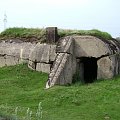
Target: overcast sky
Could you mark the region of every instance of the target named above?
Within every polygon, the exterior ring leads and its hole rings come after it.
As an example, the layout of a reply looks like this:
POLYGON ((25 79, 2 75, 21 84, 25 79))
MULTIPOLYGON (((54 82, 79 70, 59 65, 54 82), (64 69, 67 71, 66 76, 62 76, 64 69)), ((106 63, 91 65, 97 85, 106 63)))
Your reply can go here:
POLYGON ((50 26, 57 26, 58 28, 73 29, 84 29, 82 30, 91 29, 97 29, 108 32, 114 37, 120 36, 120 0, 0 0, 0 30, 1 32, 4 28, 3 20, 4 18, 4 13, 6 13, 7 17, 7 28, 12 27, 35 27, 40 28, 50 26))

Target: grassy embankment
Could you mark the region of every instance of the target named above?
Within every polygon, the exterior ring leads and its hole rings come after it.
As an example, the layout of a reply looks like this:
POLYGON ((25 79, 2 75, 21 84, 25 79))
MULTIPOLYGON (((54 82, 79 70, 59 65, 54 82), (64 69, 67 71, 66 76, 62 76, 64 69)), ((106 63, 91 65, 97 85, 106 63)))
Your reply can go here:
MULTIPOLYGON (((39 42, 37 41, 45 42, 46 38, 45 40, 45 29, 31 28, 11 28, 7 29, 0 34, 0 38, 1 40, 8 39, 20 39, 24 41, 28 41, 32 42, 36 41, 39 42)), ((72 30, 58 29, 58 33, 59 37, 62 37, 70 35, 90 35, 95 36, 99 38, 108 40, 112 39, 112 37, 109 33, 100 31, 96 29, 90 30, 72 30)))
POLYGON ((27 68, 27 65, 18 65, 16 66, 6 67, 0 68, 0 111, 5 114, 7 113, 9 115, 15 114, 15 108, 18 107, 17 114, 18 117, 24 119, 26 117, 26 113, 28 108, 29 107, 32 112, 32 120, 37 120, 36 116, 35 118, 35 113, 37 110, 39 102, 42 102, 42 113, 43 117, 42 120, 119 120, 120 118, 120 113, 119 115, 120 109, 120 77, 116 77, 116 78, 110 80, 98 81, 94 83, 85 85, 76 84, 69 86, 56 86, 50 89, 46 90, 44 89, 47 78, 47 74, 34 71, 31 70, 27 68))
MULTIPOLYGON (((27 119, 27 111, 29 107, 32 112, 32 119, 37 119, 35 116, 38 106, 39 102, 42 102, 43 111, 43 120, 94 120, 98 119, 99 120, 103 119, 118 120, 120 119, 119 111, 120 111, 120 85, 120 81, 119 77, 110 80, 98 82, 92 83, 94 84, 82 85, 82 86, 78 84, 67 87, 68 86, 57 86, 47 90, 44 89, 47 78, 47 74, 34 71, 28 69, 26 65, 16 65, 18 66, 6 67, 0 68, 0 110, 1 114, 13 115, 17 116, 22 119, 27 119), (17 109, 17 115, 14 114, 17 109)), ((0 34, 0 40, 9 39, 20 39, 24 41, 31 41, 29 42, 38 41, 45 41, 45 29, 38 29, 16 28, 11 28, 6 30, 0 34)), ((78 34, 79 35, 89 35, 96 36, 103 39, 112 39, 111 35, 107 33, 96 30, 64 30, 60 29, 58 32, 59 36, 62 37, 68 35, 78 34)))

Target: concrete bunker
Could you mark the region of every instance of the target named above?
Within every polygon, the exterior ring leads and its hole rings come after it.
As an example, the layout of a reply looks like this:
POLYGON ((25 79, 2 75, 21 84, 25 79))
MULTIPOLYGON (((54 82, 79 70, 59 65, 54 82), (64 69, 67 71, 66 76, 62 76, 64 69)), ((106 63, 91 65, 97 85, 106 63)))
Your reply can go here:
POLYGON ((83 57, 81 59, 80 57, 79 66, 78 70, 79 68, 80 80, 81 80, 85 83, 90 83, 94 82, 97 78, 97 67, 98 69, 97 64, 97 59, 93 57, 83 57))
MULTIPOLYGON (((90 83, 97 79, 106 79, 111 78, 116 75, 120 74, 120 42, 114 39, 112 40, 106 40, 91 36, 83 36, 77 35, 67 36, 59 39, 56 44, 52 44, 57 41, 55 40, 59 37, 54 37, 56 33, 56 29, 52 28, 53 34, 52 36, 48 34, 48 38, 51 37, 48 41, 49 44, 45 43, 41 44, 41 43, 34 44, 30 43, 17 43, 1 42, 0 45, 0 66, 13 65, 18 64, 22 62, 28 62, 28 67, 35 70, 44 72, 49 73, 49 75, 48 80, 46 84, 46 88, 49 88, 57 84, 58 85, 64 85, 71 84, 73 80, 73 77, 77 72, 78 69, 81 79, 83 79, 85 83, 90 83)), ((48 29, 47 33, 51 34, 48 29)))
POLYGON ((111 78, 116 75, 120 73, 120 45, 119 41, 113 40, 106 40, 100 39, 96 37, 90 36, 77 36, 73 35, 75 36, 68 36, 63 38, 59 40, 58 44, 56 47, 56 57, 49 75, 49 78, 46 84, 46 88, 49 88, 57 84, 59 85, 63 85, 70 84, 73 82, 73 76, 77 74, 75 73, 79 73, 80 77, 80 79, 86 83, 91 83, 98 79, 106 79, 111 78))

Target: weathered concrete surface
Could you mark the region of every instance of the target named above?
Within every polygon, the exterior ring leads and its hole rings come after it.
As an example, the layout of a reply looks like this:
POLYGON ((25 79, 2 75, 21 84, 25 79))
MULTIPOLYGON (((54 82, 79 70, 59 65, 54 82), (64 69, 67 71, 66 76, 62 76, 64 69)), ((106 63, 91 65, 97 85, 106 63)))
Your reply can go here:
POLYGON ((34 61, 39 62, 41 61, 41 59, 44 49, 45 45, 43 44, 38 43, 30 54, 29 59, 30 61, 34 61))
POLYGON ((75 66, 73 68, 73 60, 72 55, 68 54, 67 53, 66 60, 64 62, 64 66, 62 71, 61 72, 59 79, 59 83, 60 85, 64 85, 71 84, 72 83, 72 79, 73 75, 75 72, 73 70, 75 66))
POLYGON ((72 78, 77 69, 78 70, 80 74, 80 78, 83 79, 84 79, 84 64, 80 64, 81 59, 85 57, 90 59, 91 57, 96 59, 97 61, 97 79, 107 78, 111 78, 115 75, 119 74, 120 72, 120 44, 118 41, 110 40, 111 41, 106 40, 102 40, 98 38, 91 36, 71 36, 60 39, 60 40, 57 46, 56 53, 57 51, 57 56, 54 62, 51 70, 49 76, 49 78, 46 84, 46 88, 48 88, 53 86, 56 84, 64 85, 67 84, 71 84, 72 82, 72 78), (82 70, 81 68, 82 66, 82 70))
POLYGON ((119 74, 119 66, 120 68, 119 64, 118 55, 112 55, 110 56, 104 57, 98 60, 97 65, 98 63, 98 74, 97 79, 106 79, 111 78, 116 75, 119 74))
MULTIPOLYGON (((119 67, 120 69, 119 60, 119 55, 117 54, 120 54, 120 43, 118 41, 114 40, 102 40, 92 36, 76 36, 74 37, 75 41, 75 50, 76 56, 75 54, 76 58, 82 59, 80 58, 85 57, 94 57, 98 59, 97 63, 98 69, 97 74, 98 72, 97 77, 97 79, 103 79, 101 78, 106 79, 111 78, 116 75, 119 74, 119 67)), ((83 73, 83 71, 80 72, 83 73)))
POLYGON ((54 62, 49 75, 49 78, 46 84, 46 88, 48 88, 54 86, 56 84, 64 85, 67 84, 71 84, 72 82, 72 77, 75 72, 76 62, 73 61, 75 61, 74 54, 74 40, 72 38, 68 37, 67 38, 63 38, 58 44, 57 49, 57 56, 54 62))
POLYGON ((6 56, 5 59, 6 66, 14 65, 19 64, 19 59, 15 57, 11 56, 6 56))
POLYGON ((73 47, 74 49, 74 39, 73 38, 68 36, 69 37, 67 37, 60 39, 56 49, 57 54, 58 53, 64 53, 73 54, 74 52, 73 47))
POLYGON ((55 61, 56 55, 57 57, 56 50, 56 45, 50 45, 50 51, 49 56, 50 54, 49 59, 50 63, 51 62, 55 61))
MULTIPOLYGON (((120 73, 120 42, 116 40, 104 40, 91 36, 66 36, 68 37, 61 38, 58 43, 57 45, 44 44, 36 43, 38 44, 26 43, 21 43, 23 42, 17 43, 1 42, 0 45, 0 67, 18 64, 24 62, 28 62, 28 67, 34 70, 49 73, 49 78, 46 84, 46 88, 49 88, 57 84, 64 85, 73 83, 72 82, 72 78, 74 74, 75 74, 78 69, 80 76, 81 79, 84 79, 84 63, 83 61, 80 65, 80 61, 82 61, 86 59, 94 58, 96 62, 95 61, 97 68, 97 78, 95 79, 100 79, 111 78, 116 75, 120 73)), ((89 65, 89 60, 88 63, 89 65)))
POLYGON ((36 67, 36 71, 42 71, 40 72, 50 73, 50 64, 42 63, 37 63, 36 67))
POLYGON ((37 71, 46 72, 46 73, 50 73, 50 71, 52 64, 56 57, 56 45, 43 44, 37 43, 33 50, 32 51, 29 56, 29 62, 28 67, 29 67, 37 71))
POLYGON ((0 67, 2 67, 6 65, 5 58, 4 56, 0 56, 0 67))
POLYGON ((54 61, 56 56, 56 45, 54 45, 42 44, 38 43, 33 50, 30 55, 29 58, 30 61, 36 61, 37 63, 41 62, 42 63, 48 63, 54 61))
POLYGON ((5 41, 1 42, 0 43, 0 56, 1 56, 0 58, 1 62, 0 67, 14 65, 24 62, 28 62, 29 58, 30 51, 31 52, 34 48, 35 44, 24 42, 25 43, 21 42, 19 43, 11 42, 13 43, 7 42, 3 42, 5 41))
POLYGON ((0 43, 0 54, 2 55, 6 55, 4 54, 11 56, 15 56, 19 58, 22 57, 24 58, 24 56, 27 60, 29 57, 30 51, 34 48, 35 44, 29 43, 2 43, 4 42, 0 43))
POLYGON ((47 27, 46 30, 46 42, 49 43, 53 43, 57 42, 58 38, 57 27, 47 27))
POLYGON ((100 61, 99 59, 97 63, 98 65, 98 74, 97 79, 102 79, 103 78, 107 79, 108 78, 112 78, 114 75, 114 65, 113 61, 111 61, 110 57, 104 57, 100 59, 100 61))
POLYGON ((57 57, 52 69, 50 72, 48 81, 46 85, 46 89, 47 88, 54 86, 56 84, 61 84, 59 83, 64 84, 65 81, 64 76, 64 72, 63 72, 65 64, 69 55, 69 54, 64 53, 60 53, 57 57))
POLYGON ((106 44, 102 41, 99 39, 95 37, 89 36, 76 36, 74 37, 75 41, 75 51, 76 57, 92 57, 90 56, 95 57, 97 58, 103 56, 101 55, 106 55, 111 54, 111 52, 109 48, 108 44, 106 44))

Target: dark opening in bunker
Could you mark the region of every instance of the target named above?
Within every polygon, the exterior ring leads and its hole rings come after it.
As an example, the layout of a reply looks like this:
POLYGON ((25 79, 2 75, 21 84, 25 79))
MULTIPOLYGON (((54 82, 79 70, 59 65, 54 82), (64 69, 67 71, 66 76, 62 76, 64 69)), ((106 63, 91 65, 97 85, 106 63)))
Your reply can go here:
POLYGON ((83 57, 83 59, 82 57, 80 61, 82 62, 80 62, 82 65, 82 77, 85 83, 91 83, 95 80, 97 79, 97 59, 93 57, 83 57))

